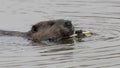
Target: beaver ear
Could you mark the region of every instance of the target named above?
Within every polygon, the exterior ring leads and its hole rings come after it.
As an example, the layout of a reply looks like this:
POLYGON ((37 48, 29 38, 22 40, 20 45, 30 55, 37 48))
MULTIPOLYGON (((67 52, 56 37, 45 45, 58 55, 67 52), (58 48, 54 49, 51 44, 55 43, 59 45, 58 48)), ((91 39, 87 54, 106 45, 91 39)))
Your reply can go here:
POLYGON ((49 25, 52 26, 56 23, 54 22, 49 22, 49 25))
POLYGON ((31 31, 33 32, 37 32, 38 31, 38 27, 35 25, 33 25, 31 31))

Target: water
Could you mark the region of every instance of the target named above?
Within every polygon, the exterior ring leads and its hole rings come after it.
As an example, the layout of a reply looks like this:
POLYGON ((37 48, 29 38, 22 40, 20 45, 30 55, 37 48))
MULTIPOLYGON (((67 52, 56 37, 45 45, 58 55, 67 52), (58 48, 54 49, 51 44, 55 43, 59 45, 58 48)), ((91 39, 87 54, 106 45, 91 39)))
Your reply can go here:
POLYGON ((50 46, 46 45, 47 46, 37 44, 35 44, 39 46, 34 46, 28 40, 18 37, 10 37, 6 36, 0 37, 0 68, 120 68, 120 0, 0 0, 0 29, 14 31, 22 31, 24 32, 30 30, 30 27, 37 22, 45 20, 56 19, 67 19, 72 20, 74 25, 77 29, 81 29, 93 32, 98 34, 94 35, 84 39, 86 41, 84 42, 76 42, 72 44, 66 45, 67 44, 54 45, 50 46))

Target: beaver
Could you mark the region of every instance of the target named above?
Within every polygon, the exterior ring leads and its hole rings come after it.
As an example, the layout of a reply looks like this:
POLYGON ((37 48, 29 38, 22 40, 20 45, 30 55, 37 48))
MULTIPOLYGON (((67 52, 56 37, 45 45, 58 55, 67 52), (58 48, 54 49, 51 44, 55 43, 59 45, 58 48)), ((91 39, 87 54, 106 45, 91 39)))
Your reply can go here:
POLYGON ((53 20, 43 21, 39 22, 31 27, 31 30, 27 31, 29 32, 24 32, 12 31, 8 31, 0 30, 0 36, 5 35, 14 36, 18 36, 32 40, 34 42, 39 42, 47 40, 51 42, 55 42, 65 39, 69 39, 70 35, 75 34, 73 33, 77 33, 79 36, 76 38, 80 38, 86 35, 83 35, 81 30, 79 30, 75 31, 72 23, 70 20, 58 19, 57 20, 53 20))

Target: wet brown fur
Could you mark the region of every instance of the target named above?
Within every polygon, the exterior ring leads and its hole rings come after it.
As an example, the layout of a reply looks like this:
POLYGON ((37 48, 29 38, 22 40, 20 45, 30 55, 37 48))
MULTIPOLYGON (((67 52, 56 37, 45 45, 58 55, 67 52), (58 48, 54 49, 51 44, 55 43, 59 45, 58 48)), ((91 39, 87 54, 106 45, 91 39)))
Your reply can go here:
POLYGON ((68 34, 66 33, 69 32, 71 33, 67 35, 69 35, 73 34, 74 29, 73 24, 71 29, 70 27, 70 29, 64 26, 64 25, 67 20, 59 19, 61 20, 55 20, 43 21, 38 23, 32 26, 34 27, 31 28, 35 27, 36 29, 37 27, 37 31, 35 33, 33 30, 32 28, 27 34, 29 35, 27 36, 30 36, 33 41, 38 42, 44 40, 46 40, 52 37, 54 37, 58 39, 60 39, 64 37, 64 34, 68 34))
POLYGON ((3 35, 10 36, 15 36, 20 37, 18 36, 32 40, 34 42, 39 42, 49 40, 51 37, 54 41, 54 38, 58 40, 56 41, 60 41, 67 38, 68 36, 69 38, 71 34, 72 35, 74 32, 78 34, 78 37, 75 38, 80 38, 81 39, 83 35, 81 31, 81 30, 74 31, 74 28, 71 22, 72 21, 61 19, 57 19, 59 20, 51 20, 38 22, 37 24, 33 25, 30 31, 26 32, 11 31, 8 31, 0 30, 0 36, 5 36, 3 35), (67 25, 66 23, 67 21, 67 25))

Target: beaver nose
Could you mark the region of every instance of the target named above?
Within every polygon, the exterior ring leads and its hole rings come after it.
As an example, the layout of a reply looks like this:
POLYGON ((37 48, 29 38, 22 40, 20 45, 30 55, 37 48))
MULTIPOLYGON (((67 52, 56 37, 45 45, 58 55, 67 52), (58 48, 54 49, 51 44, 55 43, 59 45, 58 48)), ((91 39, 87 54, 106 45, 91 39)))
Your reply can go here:
POLYGON ((66 21, 65 24, 66 27, 71 28, 72 26, 72 25, 71 21, 66 21))

